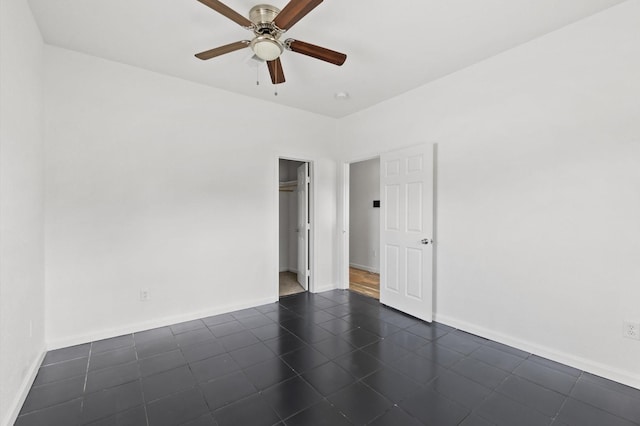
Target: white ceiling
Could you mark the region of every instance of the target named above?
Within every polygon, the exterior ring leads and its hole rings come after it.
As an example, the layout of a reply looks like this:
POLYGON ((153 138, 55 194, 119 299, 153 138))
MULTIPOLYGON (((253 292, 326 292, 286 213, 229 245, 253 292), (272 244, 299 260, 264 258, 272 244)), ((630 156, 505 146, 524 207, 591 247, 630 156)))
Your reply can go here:
MULTIPOLYGON (((382 1, 326 0, 287 32, 286 36, 340 51, 349 55, 346 63, 340 67, 287 51, 283 53, 282 62, 287 82, 279 86, 277 98, 264 63, 258 69, 249 48, 203 62, 192 56, 197 52, 251 37, 251 33, 195 0, 29 0, 45 41, 50 44, 246 95, 334 117, 345 116, 444 76, 623 1, 619 0, 458 0, 382 1), (347 91, 351 98, 346 101, 334 100, 334 93, 347 91), (256 87, 256 75, 259 71, 260 85, 256 87)), ((229 6, 245 16, 257 0, 223 0, 229 6)), ((271 4, 282 9, 288 0, 271 0, 271 4)))

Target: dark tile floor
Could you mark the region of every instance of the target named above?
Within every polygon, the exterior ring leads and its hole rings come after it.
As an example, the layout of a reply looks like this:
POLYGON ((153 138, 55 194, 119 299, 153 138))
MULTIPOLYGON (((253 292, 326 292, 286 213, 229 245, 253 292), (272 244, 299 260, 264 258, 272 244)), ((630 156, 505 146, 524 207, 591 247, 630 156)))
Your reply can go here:
POLYGON ((616 426, 640 424, 640 391, 437 323, 430 325, 380 305, 377 301, 346 291, 332 291, 316 295, 305 293, 285 298, 273 304, 49 352, 22 409, 16 425, 203 425, 267 426, 332 425, 497 425, 616 426))

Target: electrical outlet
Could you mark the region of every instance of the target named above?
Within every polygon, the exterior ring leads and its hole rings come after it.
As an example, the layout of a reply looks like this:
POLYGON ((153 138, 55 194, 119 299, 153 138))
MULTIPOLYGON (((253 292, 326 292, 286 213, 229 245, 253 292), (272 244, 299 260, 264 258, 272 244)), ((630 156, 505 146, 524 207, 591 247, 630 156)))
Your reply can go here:
POLYGON ((640 340, 640 322, 624 321, 623 326, 623 336, 630 339, 640 340))
POLYGON ((150 294, 148 289, 141 289, 140 291, 139 298, 141 302, 145 302, 150 300, 150 294))

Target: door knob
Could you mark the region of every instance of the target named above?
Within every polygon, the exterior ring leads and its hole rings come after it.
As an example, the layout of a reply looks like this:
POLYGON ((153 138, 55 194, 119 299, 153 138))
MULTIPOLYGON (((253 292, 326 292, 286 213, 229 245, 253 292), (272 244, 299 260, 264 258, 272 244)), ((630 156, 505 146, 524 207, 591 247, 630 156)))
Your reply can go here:
POLYGON ((427 245, 431 243, 432 243, 434 242, 430 239, 426 238, 421 240, 421 244, 427 245))

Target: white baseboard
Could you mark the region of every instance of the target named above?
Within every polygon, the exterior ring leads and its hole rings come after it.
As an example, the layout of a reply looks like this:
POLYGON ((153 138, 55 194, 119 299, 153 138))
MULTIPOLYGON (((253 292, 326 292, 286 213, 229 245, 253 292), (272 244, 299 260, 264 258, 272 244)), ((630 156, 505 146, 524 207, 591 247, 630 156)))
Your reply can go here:
POLYGON ((24 379, 14 399, 6 413, 8 413, 7 417, 3 419, 1 424, 4 426, 12 426, 16 421, 22 407, 37 375, 40 366, 47 352, 43 349, 38 356, 34 360, 29 368, 28 373, 24 379))
POLYGON ((171 316, 132 324, 120 327, 51 340, 46 341, 48 350, 56 349, 124 335, 183 322, 207 317, 231 312, 239 310, 277 302, 278 296, 259 299, 257 299, 237 304, 228 305, 191 313, 171 316))
POLYGON ((635 388, 640 389, 640 375, 608 366, 604 364, 563 352, 558 351, 541 345, 504 334, 479 326, 444 315, 434 314, 434 320, 444 324, 509 346, 564 364, 635 388))
POLYGON ((325 284, 327 285, 318 286, 314 289, 314 293, 319 293, 327 291, 330 291, 338 288, 337 285, 333 284, 325 284))
POLYGON ((377 269, 373 267, 363 265, 352 263, 350 263, 349 266, 354 268, 367 271, 373 273, 379 274, 379 269, 377 269))

